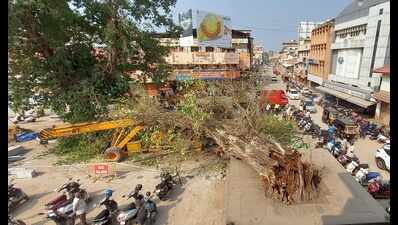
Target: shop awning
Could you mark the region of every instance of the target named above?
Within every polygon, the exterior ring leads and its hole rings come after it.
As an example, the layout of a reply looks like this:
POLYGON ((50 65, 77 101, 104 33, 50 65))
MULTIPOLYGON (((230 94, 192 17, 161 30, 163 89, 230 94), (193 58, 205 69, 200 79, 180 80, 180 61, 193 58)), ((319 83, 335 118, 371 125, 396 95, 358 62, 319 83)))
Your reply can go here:
POLYGON ((390 75, 390 65, 384 65, 383 67, 375 69, 373 72, 376 73, 380 73, 384 75, 390 75))
POLYGON ((366 108, 377 103, 369 101, 361 98, 350 95, 339 91, 333 90, 333 89, 320 86, 318 87, 316 87, 316 89, 322 92, 332 95, 336 97, 352 103, 359 106, 366 108))

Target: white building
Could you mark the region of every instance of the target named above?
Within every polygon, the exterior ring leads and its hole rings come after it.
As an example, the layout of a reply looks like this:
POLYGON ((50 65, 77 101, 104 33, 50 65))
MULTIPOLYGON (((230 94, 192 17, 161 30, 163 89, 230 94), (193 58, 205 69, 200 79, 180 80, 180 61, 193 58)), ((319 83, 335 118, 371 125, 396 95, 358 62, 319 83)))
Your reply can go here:
POLYGON ((373 76, 373 70, 382 67, 386 64, 389 64, 390 20, 390 2, 387 0, 364 0, 362 1, 354 1, 341 12, 335 19, 335 36, 331 46, 332 53, 331 64, 331 73, 328 78, 324 83, 324 87, 319 87, 320 90, 344 100, 364 108, 374 107, 375 103, 371 95, 374 91, 378 91, 380 86, 380 76, 373 76))

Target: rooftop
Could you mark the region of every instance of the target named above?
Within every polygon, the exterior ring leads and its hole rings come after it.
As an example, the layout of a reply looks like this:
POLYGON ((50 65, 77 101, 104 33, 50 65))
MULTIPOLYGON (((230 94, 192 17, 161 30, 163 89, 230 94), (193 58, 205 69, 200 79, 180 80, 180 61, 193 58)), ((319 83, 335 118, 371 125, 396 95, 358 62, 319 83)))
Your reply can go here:
POLYGON ((353 0, 344 10, 339 13, 335 20, 335 24, 339 24, 342 23, 356 19, 363 17, 368 16, 369 12, 369 8, 376 5, 389 1, 390 0, 353 0))

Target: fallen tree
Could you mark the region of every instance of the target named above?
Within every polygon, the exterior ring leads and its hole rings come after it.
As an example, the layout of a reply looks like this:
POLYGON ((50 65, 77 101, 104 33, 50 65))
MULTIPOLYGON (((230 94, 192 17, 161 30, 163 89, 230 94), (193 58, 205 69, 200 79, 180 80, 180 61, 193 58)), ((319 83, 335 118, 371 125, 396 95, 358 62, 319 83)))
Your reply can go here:
MULTIPOLYGON (((186 134, 183 138, 193 140, 194 138, 211 139, 223 150, 218 152, 226 156, 231 156, 241 159, 250 165, 258 174, 263 183, 265 195, 280 200, 289 204, 305 201, 315 198, 319 194, 320 172, 315 166, 308 162, 303 162, 301 155, 298 151, 290 147, 288 143, 292 136, 281 139, 280 135, 292 135, 293 130, 288 130, 279 134, 271 134, 266 132, 264 127, 271 125, 264 122, 265 115, 259 112, 257 105, 258 100, 256 94, 250 90, 255 90, 254 85, 258 85, 253 78, 240 81, 226 81, 207 84, 206 91, 198 87, 203 87, 203 83, 197 86, 190 91, 184 90, 184 95, 179 98, 175 111, 166 110, 154 99, 144 97, 141 101, 135 102, 135 110, 132 114, 133 118, 138 118, 150 126, 159 126, 165 129, 173 129, 186 134)), ((278 124, 278 118, 272 117, 270 121, 278 124)), ((276 125, 274 129, 279 129, 276 125)))

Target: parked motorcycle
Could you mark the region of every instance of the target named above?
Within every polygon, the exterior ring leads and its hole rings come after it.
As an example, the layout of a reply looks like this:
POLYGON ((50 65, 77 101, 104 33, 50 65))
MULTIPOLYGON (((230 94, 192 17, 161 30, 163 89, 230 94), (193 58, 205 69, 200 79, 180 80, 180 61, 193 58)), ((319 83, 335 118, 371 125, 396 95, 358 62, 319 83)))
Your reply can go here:
POLYGON ((8 225, 26 225, 26 223, 21 220, 13 218, 11 215, 8 215, 8 225))
POLYGON ((355 156, 351 157, 346 154, 341 154, 337 159, 339 163, 345 167, 346 166, 353 161, 355 161, 359 166, 359 161, 358 157, 355 156))
POLYGON ((110 196, 107 196, 103 199, 102 199, 99 205, 102 206, 102 205, 105 206, 105 209, 103 210, 93 219, 91 224, 94 225, 111 225, 118 212, 118 206, 117 202, 112 199, 110 199, 110 196))
POLYGON ((327 143, 327 148, 330 153, 337 158, 340 155, 341 151, 341 142, 337 142, 331 141, 327 143))
POLYGON ((360 168, 355 175, 355 178, 361 185, 366 186, 367 186, 369 182, 372 182, 376 180, 381 180, 382 178, 380 173, 376 172, 369 172, 368 169, 366 169, 360 168))
MULTIPOLYGON (((139 184, 135 187, 134 191, 128 194, 127 198, 129 199, 132 197, 136 200, 130 204, 129 205, 127 209, 119 213, 118 217, 117 215, 117 220, 120 225, 131 225, 137 222, 137 218, 141 212, 144 204, 144 196, 139 192, 142 190, 142 186, 143 185, 139 184)), ((124 196, 122 197, 126 197, 127 196, 124 196)))
POLYGON ((75 217, 75 213, 73 211, 73 206, 72 201, 69 202, 59 207, 52 210, 48 210, 47 214, 47 218, 48 218, 53 221, 57 225, 67 225, 74 224, 75 217))
POLYGON ((21 204, 21 202, 29 200, 29 198, 26 193, 25 193, 19 188, 14 187, 14 184, 10 184, 9 186, 8 184, 8 210, 10 211, 16 207, 21 204))
POLYGON ((162 172, 160 176, 161 178, 161 184, 160 182, 157 186, 156 184, 155 192, 157 196, 158 196, 160 200, 165 200, 165 199, 168 194, 173 188, 173 187, 175 184, 176 183, 170 173, 166 172, 162 172))
POLYGON ((377 181, 371 182, 368 185, 368 193, 372 195, 375 199, 386 199, 390 198, 390 184, 389 182, 385 182, 379 181, 375 180, 377 181))
POLYGON ((61 186, 57 191, 58 192, 64 192, 59 196, 49 202, 45 204, 45 209, 48 210, 53 210, 62 206, 64 206, 68 204, 73 200, 74 194, 80 191, 83 195, 86 202, 90 201, 90 197, 89 195, 84 189, 80 188, 81 184, 78 182, 81 180, 77 179, 76 181, 72 181, 72 179, 69 179, 69 182, 66 183, 61 186))

